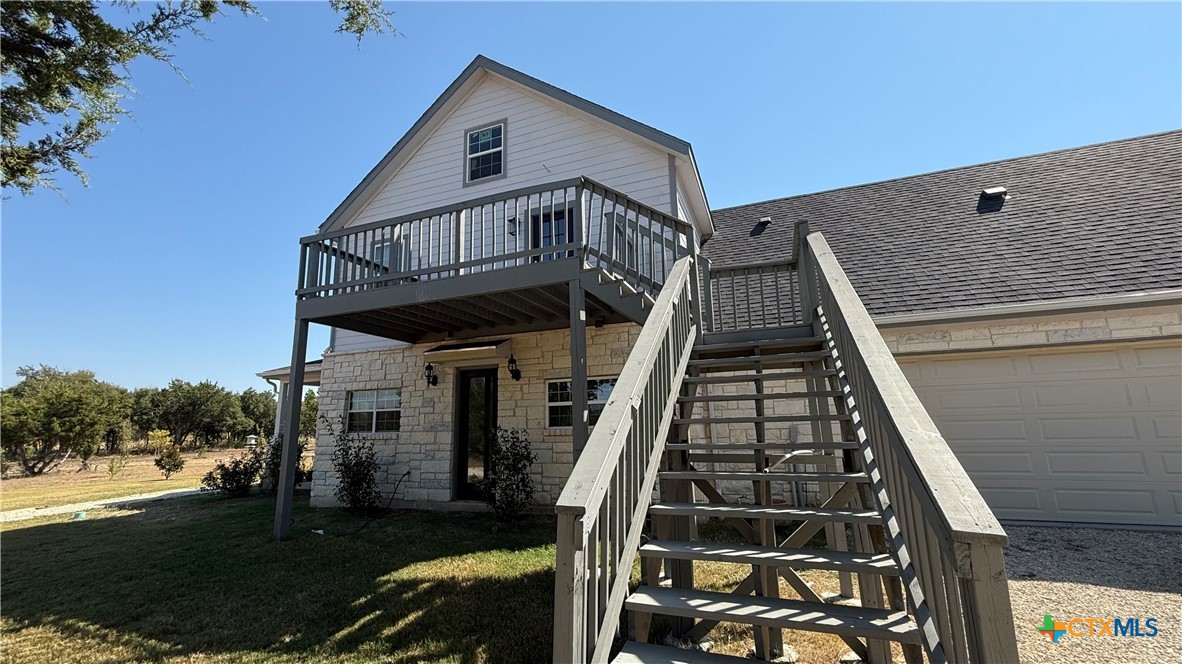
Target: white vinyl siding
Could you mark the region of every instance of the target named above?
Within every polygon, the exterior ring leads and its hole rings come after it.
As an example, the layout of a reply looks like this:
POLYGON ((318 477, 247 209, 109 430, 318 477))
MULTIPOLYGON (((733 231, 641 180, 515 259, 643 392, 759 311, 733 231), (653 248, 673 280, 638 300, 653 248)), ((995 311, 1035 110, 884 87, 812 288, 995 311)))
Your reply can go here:
POLYGON ((489 74, 435 131, 348 225, 377 221, 496 193, 585 175, 660 210, 670 209, 668 154, 577 115, 567 107, 489 74), (508 138, 505 156, 506 177, 464 185, 465 145, 462 139, 468 129, 505 120, 508 138))
POLYGON ((408 343, 370 335, 343 329, 336 328, 333 346, 333 353, 344 353, 406 346, 408 343))

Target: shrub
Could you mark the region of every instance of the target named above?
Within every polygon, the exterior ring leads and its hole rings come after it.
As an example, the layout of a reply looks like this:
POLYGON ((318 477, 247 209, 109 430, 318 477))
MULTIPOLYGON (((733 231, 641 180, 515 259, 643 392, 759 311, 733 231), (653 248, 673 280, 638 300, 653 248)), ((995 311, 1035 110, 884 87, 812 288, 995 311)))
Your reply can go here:
POLYGON ((530 469, 537 460, 537 455, 532 453, 527 430, 498 428, 491 451, 489 463, 490 468, 485 483, 485 500, 493 508, 498 520, 504 522, 518 518, 532 499, 535 489, 530 469))
POLYGON ((171 475, 182 470, 186 462, 181 455, 180 447, 176 445, 166 445, 160 452, 154 463, 157 468, 160 469, 166 479, 169 479, 171 475))
POLYGON ((117 476, 122 473, 128 462, 129 456, 126 452, 110 457, 106 467, 110 480, 113 480, 117 476))
POLYGON ((331 422, 323 418, 335 438, 335 446, 331 456, 331 462, 340 482, 334 492, 336 498, 352 510, 369 510, 377 507, 380 499, 376 478, 378 467, 375 456, 373 442, 353 433, 348 432, 343 419, 339 428, 333 426, 331 422))
POLYGON ((234 458, 227 463, 219 460, 215 467, 203 477, 201 491, 217 492, 229 497, 244 497, 249 495, 251 487, 262 471, 264 458, 262 452, 255 450, 246 450, 240 457, 234 458))
MULTIPOLYGON (((263 468, 264 485, 268 493, 273 495, 277 492, 279 485, 279 476, 282 463, 282 446, 283 436, 280 432, 269 439, 264 453, 263 468)), ((306 440, 299 439, 297 455, 301 462, 307 446, 306 440)), ((301 466, 297 471, 296 483, 303 481, 305 473, 301 466)))

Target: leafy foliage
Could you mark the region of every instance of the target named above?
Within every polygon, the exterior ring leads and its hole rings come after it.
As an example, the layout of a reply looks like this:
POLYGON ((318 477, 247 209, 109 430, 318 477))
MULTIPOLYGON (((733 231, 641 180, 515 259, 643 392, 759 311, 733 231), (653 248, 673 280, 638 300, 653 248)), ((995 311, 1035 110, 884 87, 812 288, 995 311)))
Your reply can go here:
POLYGON ((161 421, 170 432, 174 445, 183 446, 188 438, 194 444, 215 442, 224 436, 239 434, 251 428, 252 423, 243 415, 238 398, 235 394, 209 381, 193 384, 175 378, 160 394, 161 406, 161 421))
POLYGON ((217 492, 229 497, 244 497, 249 495, 251 487, 258 477, 263 468, 264 454, 261 450, 247 450, 240 456, 232 459, 227 463, 219 460, 215 467, 203 477, 201 491, 217 492))
POLYGON ((299 434, 301 438, 314 438, 317 432, 318 412, 318 397, 314 390, 308 389, 305 394, 301 408, 299 434))
POLYGON ((333 468, 338 477, 339 482, 333 494, 336 498, 351 509, 363 511, 376 508, 380 500, 380 493, 377 486, 376 475, 379 466, 377 462, 372 441, 358 434, 348 432, 342 417, 339 428, 334 426, 326 417, 322 419, 333 433, 335 444, 331 457, 333 468))
MULTIPOLYGON (((3 83, 0 92, 0 136, 2 140, 2 184, 28 194, 39 186, 54 188, 53 174, 62 169, 88 181, 78 159, 89 157, 89 150, 127 113, 120 104, 133 93, 128 66, 142 56, 173 65, 169 49, 185 34, 201 35, 201 27, 219 15, 226 6, 247 15, 259 13, 248 0, 184 0, 157 3, 145 17, 138 19, 140 4, 122 0, 101 9, 97 0, 5 0, 0 6, 0 40, 4 45, 0 58, 3 83), (119 9, 128 13, 128 19, 120 22, 119 9)), ((329 0, 332 7, 343 17, 337 31, 355 35, 359 41, 365 33, 395 31, 390 12, 383 10, 380 0, 329 0)))
MULTIPOLYGON (((263 485, 269 495, 275 495, 279 487, 280 472, 282 464, 283 438, 282 434, 276 434, 269 439, 264 453, 263 466, 263 485)), ((310 478, 310 472, 301 467, 297 468, 296 484, 310 478)), ((302 437, 298 440, 297 458, 302 459, 307 447, 307 441, 302 437)))
POLYGON ((183 469, 185 463, 179 445, 166 445, 160 452, 154 463, 157 468, 160 469, 166 480, 169 479, 171 475, 183 469))
POLYGON ((171 444, 171 434, 167 430, 161 429, 155 429, 147 433, 147 443, 148 449, 154 453, 158 454, 171 444))
POLYGON ((163 402, 160 388, 148 387, 131 390, 131 409, 129 418, 135 434, 142 439, 148 437, 150 431, 164 429, 166 425, 162 423, 163 402))
POLYGON ((277 412, 276 401, 273 394, 268 391, 258 391, 252 388, 246 388, 238 397, 241 412, 250 423, 249 434, 264 436, 273 428, 277 412))
POLYGON ((111 457, 108 461, 106 468, 110 480, 114 480, 118 475, 122 473, 128 463, 129 455, 125 453, 121 453, 111 457))
POLYGON ((66 372, 43 364, 40 368, 22 367, 16 372, 23 380, 12 388, 4 390, 0 406, 0 441, 6 456, 16 461, 27 474, 37 475, 56 468, 69 457, 76 456, 86 460, 99 450, 104 436, 126 416, 126 392, 116 386, 98 381, 90 371, 66 372))
POLYGON ((537 460, 537 455, 532 452, 527 431, 523 429, 506 429, 498 427, 495 440, 490 451, 489 471, 484 488, 485 500, 493 509, 499 521, 505 522, 517 519, 528 505, 536 489, 529 469, 537 460))

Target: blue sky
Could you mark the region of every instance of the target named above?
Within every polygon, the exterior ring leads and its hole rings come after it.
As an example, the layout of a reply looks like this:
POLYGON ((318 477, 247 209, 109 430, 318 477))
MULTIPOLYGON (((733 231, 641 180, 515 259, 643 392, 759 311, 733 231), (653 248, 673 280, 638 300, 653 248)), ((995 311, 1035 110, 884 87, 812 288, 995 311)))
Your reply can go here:
MULTIPOLYGON (((93 151, 89 189, 63 175, 64 198, 46 190, 2 202, 2 383, 13 384, 17 366, 42 363, 97 372, 100 378, 128 386, 162 385, 172 378, 215 380, 230 388, 263 387, 255 372, 287 364, 290 354, 298 237, 313 230, 478 52, 692 142, 712 206, 721 207, 1178 128, 1182 114, 1182 11, 1177 4, 837 4, 392 4, 402 36, 367 37, 359 49, 348 36, 334 34, 336 19, 325 3, 262 3, 262 17, 225 16, 206 29, 207 41, 185 37, 174 50, 188 83, 160 63, 138 62, 132 72, 139 95, 126 104, 133 114, 93 151)), ((309 343, 313 358, 327 345, 327 331, 318 329, 309 343)))

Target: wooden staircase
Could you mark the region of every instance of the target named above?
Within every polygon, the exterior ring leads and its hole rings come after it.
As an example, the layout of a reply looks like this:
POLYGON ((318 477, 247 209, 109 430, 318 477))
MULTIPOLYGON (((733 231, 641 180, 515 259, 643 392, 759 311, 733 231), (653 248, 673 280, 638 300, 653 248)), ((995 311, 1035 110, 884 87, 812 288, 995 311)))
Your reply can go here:
POLYGON ((918 659, 919 628, 905 609, 899 582, 899 562, 884 543, 882 515, 873 505, 868 476, 858 461, 859 446, 853 436, 830 353, 817 336, 723 343, 699 342, 693 349, 659 479, 661 499, 650 506, 650 540, 639 548, 644 579, 623 604, 631 615, 631 639, 615 658, 615 662, 727 662, 736 658, 645 642, 678 640, 684 646, 701 642, 719 621, 750 625, 757 659, 774 660, 784 655, 784 631, 815 631, 838 635, 864 661, 889 661, 889 641, 907 645, 911 655, 918 659), (694 587, 693 565, 700 560, 749 568, 748 578, 730 593, 705 591, 694 587), (797 572, 804 570, 830 570, 841 576, 843 593, 851 593, 853 575, 868 592, 862 599, 820 597, 797 572), (700 541, 695 536, 698 524, 716 518, 733 527, 734 542, 700 541), (730 503, 718 487, 719 481, 749 485, 751 500, 730 503), (674 617, 672 634, 652 634, 649 628, 653 614, 674 617), (728 439, 748 442, 714 442, 711 428, 726 424, 728 439), (820 497, 820 506, 793 504, 809 493, 820 497), (781 598, 781 576, 800 598, 781 598), (808 546, 824 530, 826 549, 808 546), (726 386, 721 394, 706 392, 717 386, 726 386), (794 529, 784 539, 781 534, 789 524, 794 529))

